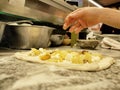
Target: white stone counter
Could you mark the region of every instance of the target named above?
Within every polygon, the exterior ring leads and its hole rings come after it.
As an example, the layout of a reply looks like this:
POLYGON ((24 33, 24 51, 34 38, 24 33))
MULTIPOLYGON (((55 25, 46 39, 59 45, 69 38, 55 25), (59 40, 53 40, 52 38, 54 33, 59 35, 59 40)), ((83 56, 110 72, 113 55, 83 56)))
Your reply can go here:
MULTIPOLYGON (((92 51, 96 51, 115 58, 116 59, 115 64, 113 64, 110 68, 96 72, 87 72, 81 71, 69 70, 62 68, 50 65, 41 64, 33 63, 22 61, 15 59, 12 55, 18 50, 0 50, 0 90, 120 90, 120 51, 104 49, 99 49, 99 48, 95 50, 92 51)), ((70 48, 69 46, 66 46, 62 47, 56 47, 62 49, 70 48)), ((79 50, 79 49, 74 48, 74 49, 79 50)), ((53 47, 52 49, 54 49, 53 47)))

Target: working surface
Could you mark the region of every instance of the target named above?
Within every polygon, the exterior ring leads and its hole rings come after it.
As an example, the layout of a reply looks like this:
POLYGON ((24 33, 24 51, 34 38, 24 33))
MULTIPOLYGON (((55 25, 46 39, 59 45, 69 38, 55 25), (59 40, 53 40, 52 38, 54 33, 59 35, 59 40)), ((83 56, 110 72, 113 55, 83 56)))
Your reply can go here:
MULTIPOLYGON (((98 48, 98 49, 92 51, 97 51, 106 55, 108 55, 115 58, 116 60, 115 64, 114 64, 108 69, 96 72, 87 72, 81 71, 69 70, 58 67, 57 67, 50 65, 40 64, 27 62, 18 60, 13 57, 13 54, 20 50, 0 50, 0 90, 120 90, 120 51, 110 50, 106 49, 102 49, 98 48)), ((70 48, 69 46, 65 47, 56 47, 61 49, 70 48)), ((77 50, 79 49, 73 48, 77 50)))

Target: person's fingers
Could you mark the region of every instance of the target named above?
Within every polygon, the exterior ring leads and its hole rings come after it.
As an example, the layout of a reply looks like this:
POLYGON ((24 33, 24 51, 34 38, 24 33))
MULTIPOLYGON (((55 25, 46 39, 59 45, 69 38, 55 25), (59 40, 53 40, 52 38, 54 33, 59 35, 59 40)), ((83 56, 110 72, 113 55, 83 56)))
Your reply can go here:
POLYGON ((83 29, 87 27, 85 23, 81 20, 79 19, 74 25, 73 24, 69 30, 69 32, 74 32, 78 33, 83 29))
POLYGON ((79 15, 79 13, 81 9, 78 9, 72 12, 65 18, 64 22, 63 29, 66 29, 74 23, 76 22, 76 20, 80 19, 81 15, 80 13, 79 15))
POLYGON ((69 29, 69 32, 74 32, 75 28, 77 27, 73 26, 69 29))
POLYGON ((80 26, 80 23, 76 22, 75 21, 74 26, 73 24, 69 30, 69 32, 71 32, 75 31, 76 28, 80 26))
POLYGON ((75 16, 74 18, 71 14, 67 16, 64 21, 63 29, 66 29, 73 24, 76 20, 75 16))
POLYGON ((84 28, 88 27, 87 26, 87 25, 83 20, 79 19, 78 22, 79 24, 80 22, 80 25, 84 28))
POLYGON ((83 29, 85 29, 81 26, 77 27, 75 30, 76 35, 77 34, 83 29))

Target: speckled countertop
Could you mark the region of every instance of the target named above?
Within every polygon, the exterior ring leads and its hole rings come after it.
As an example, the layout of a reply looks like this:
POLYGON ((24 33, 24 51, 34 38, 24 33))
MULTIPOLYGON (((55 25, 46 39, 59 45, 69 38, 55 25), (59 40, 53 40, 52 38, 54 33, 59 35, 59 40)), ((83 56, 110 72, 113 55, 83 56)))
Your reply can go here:
MULTIPOLYGON (((110 68, 96 72, 87 72, 81 71, 69 70, 54 66, 50 65, 40 64, 27 62, 18 60, 13 57, 13 54, 18 51, 16 50, 0 50, 0 90, 120 90, 120 51, 104 49, 99 48, 95 50, 92 51, 96 51, 115 58, 115 64, 113 64, 110 68)), ((65 46, 63 47, 56 47, 61 49, 70 48, 69 46, 65 46)), ((73 48, 77 50, 79 49, 73 48)))

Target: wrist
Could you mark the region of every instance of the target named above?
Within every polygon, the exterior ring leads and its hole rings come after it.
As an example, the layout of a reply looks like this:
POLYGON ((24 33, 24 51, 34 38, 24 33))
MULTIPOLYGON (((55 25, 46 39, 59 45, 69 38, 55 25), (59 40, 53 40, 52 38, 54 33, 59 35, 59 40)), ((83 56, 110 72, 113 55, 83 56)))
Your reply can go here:
POLYGON ((113 13, 115 11, 109 8, 102 8, 100 12, 100 14, 99 19, 101 23, 103 23, 107 24, 107 22, 114 16, 113 13), (112 12, 112 13, 111 14, 111 12, 112 12))
POLYGON ((100 10, 99 15, 98 17, 100 18, 98 19, 100 23, 105 23, 105 21, 107 14, 108 10, 107 12, 107 8, 98 8, 100 9, 99 12, 100 10))

